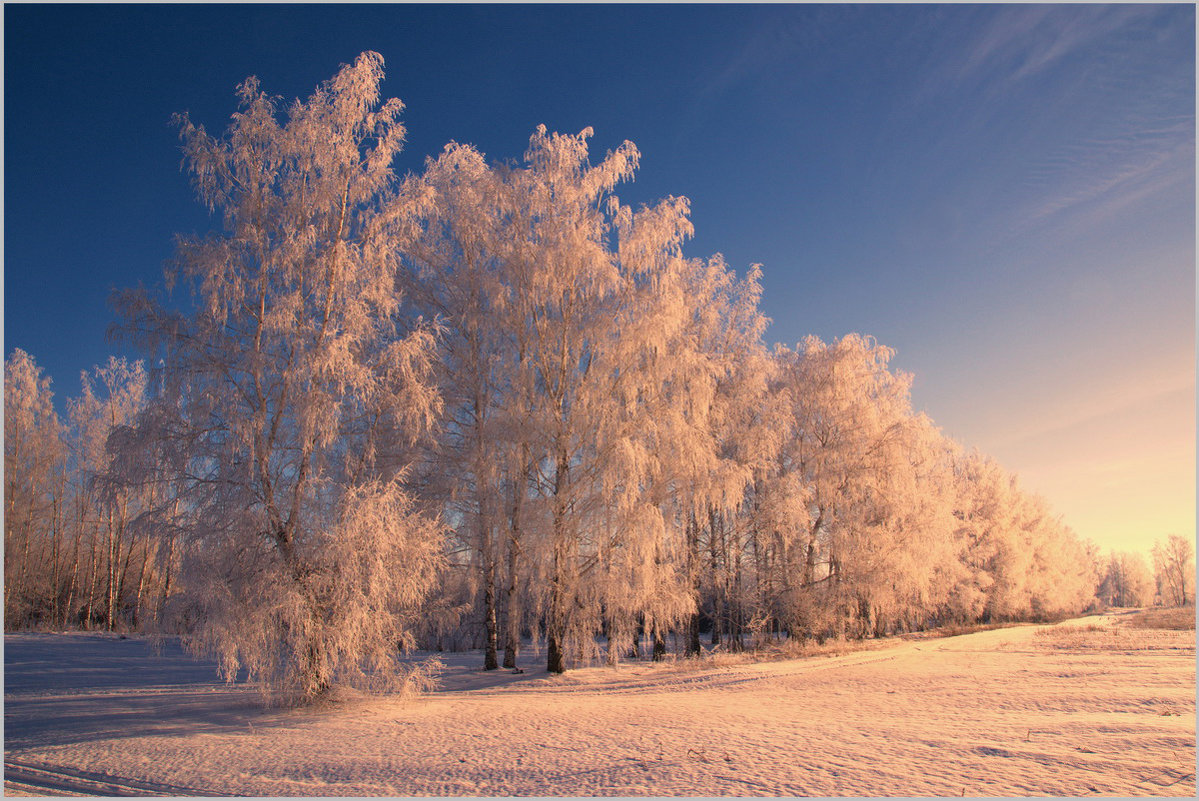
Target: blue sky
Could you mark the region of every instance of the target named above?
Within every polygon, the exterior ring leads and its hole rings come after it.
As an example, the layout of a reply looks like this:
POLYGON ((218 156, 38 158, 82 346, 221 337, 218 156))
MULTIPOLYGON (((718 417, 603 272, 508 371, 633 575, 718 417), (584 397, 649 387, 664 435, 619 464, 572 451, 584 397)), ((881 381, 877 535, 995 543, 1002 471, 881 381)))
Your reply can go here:
POLYGON ((792 344, 810 332, 827 339, 859 330, 897 349, 896 366, 915 373, 914 400, 954 437, 992 454, 1047 497, 1077 531, 1107 547, 1144 547, 1170 531, 1194 536, 1195 303, 1194 6, 1181 5, 345 6, 9 6, 5 13, 5 182, 4 349, 27 349, 49 373, 60 396, 78 393, 78 374, 117 349, 105 341, 111 288, 158 283, 174 234, 206 230, 212 222, 192 197, 168 117, 181 110, 219 130, 234 109, 233 87, 251 73, 284 98, 302 96, 364 49, 377 50, 387 59, 386 93, 404 100, 409 143, 396 168, 413 171, 450 139, 474 144, 495 160, 520 157, 536 124, 569 133, 591 125, 596 155, 628 138, 642 151, 642 169, 621 198, 645 202, 670 194, 690 197, 696 231, 690 254, 723 253, 736 268, 762 262, 770 341, 792 344))

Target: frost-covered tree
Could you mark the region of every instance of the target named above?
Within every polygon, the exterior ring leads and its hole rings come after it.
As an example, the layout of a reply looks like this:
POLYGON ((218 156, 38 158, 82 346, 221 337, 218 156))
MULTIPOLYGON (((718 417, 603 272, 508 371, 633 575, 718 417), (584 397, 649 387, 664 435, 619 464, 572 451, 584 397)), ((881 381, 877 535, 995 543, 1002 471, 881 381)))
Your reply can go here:
MULTIPOLYGON (((533 492, 548 521, 542 564, 545 584, 544 607, 548 669, 559 673, 566 668, 567 650, 585 655, 598 625, 607 587, 633 579, 622 571, 605 574, 613 550, 636 554, 638 571, 670 568, 660 515, 642 484, 652 467, 633 426, 646 420, 644 356, 664 321, 657 306, 646 314, 645 296, 690 231, 683 201, 672 199, 635 213, 621 206, 612 191, 633 174, 640 156, 628 141, 593 167, 588 160, 587 129, 577 136, 549 134, 541 127, 530 140, 524 167, 507 173, 509 213, 520 227, 510 238, 514 248, 510 255, 520 274, 514 283, 518 317, 509 318, 528 332, 517 384, 528 389, 534 465, 533 492)), ((674 584, 666 573, 657 573, 647 585, 669 607, 674 584)), ((649 598, 634 599, 644 615, 649 598)))
POLYGON ((949 474, 947 478, 951 483, 955 524, 953 537, 960 550, 961 572, 950 585, 944 611, 947 621, 959 623, 972 622, 983 618, 994 582, 992 567, 997 554, 997 538, 992 529, 997 524, 1001 511, 1008 500, 1006 475, 1000 466, 977 451, 966 452, 960 448, 952 448, 950 455, 949 474))
POLYGON ((616 252, 624 282, 614 319, 616 332, 608 368, 614 376, 614 403, 600 430, 598 456, 610 460, 610 471, 604 485, 605 533, 596 550, 599 599, 612 664, 627 650, 637 648, 640 634, 649 636, 654 659, 664 655, 666 635, 685 622, 695 622, 698 602, 697 519, 705 512, 726 471, 720 463, 721 445, 714 417, 716 396, 722 381, 735 371, 730 332, 745 323, 732 304, 739 291, 756 285, 756 273, 740 287, 720 256, 707 260, 683 259, 680 245, 692 232, 686 200, 674 198, 638 211, 618 206, 615 214, 616 252))
POLYGON ((440 557, 440 530, 436 521, 418 512, 403 482, 413 443, 428 430, 440 407, 431 376, 434 334, 427 326, 405 327, 396 292, 397 240, 406 228, 405 208, 395 203, 391 164, 404 139, 399 100, 378 101, 384 61, 366 52, 309 96, 284 107, 249 78, 238 88, 239 109, 223 137, 214 137, 183 114, 178 118, 186 165, 201 201, 223 215, 224 233, 180 241, 173 277, 194 291, 194 313, 174 315, 137 293, 123 298, 127 327, 162 348, 162 395, 146 434, 177 449, 187 484, 179 526, 185 538, 189 613, 196 619, 193 647, 215 653, 230 680, 242 669, 269 690, 309 699, 335 681, 386 681, 397 677, 397 647, 408 642, 411 618, 433 581, 440 557))
MULTIPOLYGON (((810 336, 794 354, 783 354, 788 372, 795 436, 788 445, 790 469, 797 473, 808 508, 801 585, 805 590, 797 600, 797 609, 815 610, 823 617, 832 611, 836 628, 849 621, 862 633, 869 627, 876 594, 885 590, 892 573, 900 569, 898 545, 903 535, 901 516, 914 498, 908 445, 914 421, 908 398, 910 376, 891 373, 887 366, 893 352, 867 337, 849 335, 828 345, 810 336)), ((801 626, 827 625, 827 621, 794 621, 801 626)))
POLYGON ((1194 546, 1190 540, 1172 533, 1163 541, 1156 542, 1152 551, 1158 591, 1163 605, 1170 606, 1184 606, 1194 603, 1194 546))
POLYGON ((62 438, 64 429, 54 408, 50 382, 30 355, 15 348, 5 362, 4 417, 4 552, 5 556, 4 595, 5 627, 7 631, 40 621, 57 623, 60 582, 60 562, 64 544, 63 513, 66 459, 62 438))
POLYGON ((120 431, 132 425, 147 403, 147 374, 142 362, 111 357, 107 363, 81 375, 81 395, 68 403, 72 432, 71 441, 75 459, 77 535, 87 543, 88 554, 81 581, 77 554, 72 560, 70 598, 78 592, 82 602, 82 618, 86 626, 98 622, 111 631, 127 611, 132 620, 138 616, 152 545, 148 531, 131 531, 131 523, 139 516, 154 486, 122 479, 115 440, 120 431), (126 593, 136 552, 139 575, 134 596, 126 609, 126 593))
POLYGON ((1095 603, 1095 591, 1102 575, 1097 550, 1077 536, 1058 516, 1051 513, 1048 502, 1038 494, 1028 497, 1029 506, 1037 510, 1039 524, 1031 531, 1032 568, 1028 576, 1028 583, 1031 609, 1022 617, 1038 620, 1057 619, 1077 614, 1095 603))
POLYGON ((1112 552, 1108 558, 1103 579, 1097 594, 1100 600, 1109 606, 1124 607, 1146 606, 1151 604, 1154 596, 1154 578, 1143 556, 1136 552, 1112 552))
MULTIPOLYGON (((773 576, 750 572, 773 552, 768 539, 790 528, 788 522, 770 518, 771 484, 780 445, 790 428, 780 393, 771 389, 777 365, 761 340, 768 322, 759 309, 761 270, 755 264, 740 282, 719 256, 697 265, 700 282, 693 295, 697 315, 693 326, 700 366, 684 382, 690 389, 706 388, 680 404, 686 412, 685 427, 702 436, 703 447, 694 450, 698 456, 683 453, 679 462, 690 469, 683 484, 689 501, 688 570, 712 628, 712 643, 740 649, 743 635, 755 620, 762 626, 767 618, 757 584, 768 593, 773 576)), ((689 619, 686 652, 699 651, 699 613, 689 619)))
POLYGON ((533 135, 523 165, 488 167, 473 149, 453 145, 426 169, 424 233, 409 254, 417 269, 415 301, 444 320, 449 433, 442 450, 458 457, 450 472, 458 482, 455 509, 479 565, 487 667, 494 664, 497 576, 504 575, 506 663, 511 663, 522 618, 545 631, 550 670, 565 670, 567 654, 587 656, 599 630, 608 634, 613 657, 643 630, 660 642, 668 630, 694 608, 694 596, 679 556, 697 486, 713 481, 700 466, 716 447, 706 421, 716 371, 697 330, 721 271, 682 258, 681 243, 692 232, 685 199, 671 198, 637 211, 621 205, 613 190, 632 175, 640 156, 628 142, 593 166, 587 153, 588 130, 571 137, 540 130, 533 135))
POLYGON ((799 538, 777 537, 778 564, 788 565, 779 593, 766 592, 788 629, 797 634, 873 636, 955 620, 1056 616, 1087 607, 1094 587, 1094 559, 1083 542, 1051 515, 1041 499, 1021 492, 1011 476, 980 456, 963 454, 926 416, 913 412, 908 395, 910 377, 888 369, 892 351, 863 336, 850 335, 827 345, 812 337, 795 352, 780 348, 778 391, 786 400, 790 421, 775 471, 754 488, 759 506, 772 526, 803 530, 799 538))
POLYGON ((506 544, 511 549, 510 537, 505 538, 503 468, 512 431, 501 429, 501 407, 519 401, 505 384, 512 371, 514 336, 503 320, 507 283, 503 221, 500 209, 501 180, 474 148, 451 143, 437 159, 430 159, 422 176, 408 180, 404 190, 419 206, 418 233, 406 247, 402 283, 409 300, 423 314, 442 322, 437 377, 444 404, 440 437, 429 463, 429 491, 439 497, 455 529, 459 550, 470 555, 467 566, 473 567, 474 583, 481 589, 484 636, 484 669, 498 668, 500 557, 506 544))
MULTIPOLYGON (((701 652, 700 622, 711 623, 713 645, 736 649, 784 636, 873 636, 945 622, 1053 617, 1085 609, 1100 578, 1094 551, 1009 473, 979 453, 967 453, 910 406, 910 377, 891 368, 892 350, 861 334, 767 350, 758 266, 739 278, 722 258, 687 259, 682 247, 693 231, 686 199, 672 197, 634 210, 615 193, 635 172, 641 155, 628 141, 592 165, 588 129, 572 137, 536 129, 522 163, 492 165, 473 147, 451 143, 418 174, 397 182, 390 166, 404 139, 398 100, 380 101, 382 57, 366 52, 307 98, 285 105, 247 78, 228 131, 217 137, 179 116, 185 163, 201 200, 224 219, 223 233, 181 240, 169 279, 191 289, 193 306, 179 313, 137 291, 120 298, 125 331, 154 351, 155 373, 115 360, 88 377, 71 410, 67 469, 46 383, 18 350, 6 376, 6 545, 6 625, 29 625, 44 619, 136 626, 149 617, 188 633, 193 647, 217 654, 229 678, 244 670, 269 690, 309 699, 337 679, 368 684, 398 676, 397 649, 419 631, 450 647, 483 644, 483 667, 515 666, 522 632, 544 640, 551 672, 595 656, 604 638, 612 663, 646 643, 656 659, 678 633, 688 654, 701 652)), ((1156 560, 1163 593, 1189 601, 1188 586, 1172 542, 1156 560)))
POLYGON ((1094 545, 1082 540, 1054 514, 1044 499, 1021 488, 1017 477, 983 455, 976 452, 954 456, 953 463, 955 535, 960 542, 963 573, 952 589, 947 609, 950 619, 963 620, 1051 619, 1080 612, 1092 605, 1101 574, 1094 545))

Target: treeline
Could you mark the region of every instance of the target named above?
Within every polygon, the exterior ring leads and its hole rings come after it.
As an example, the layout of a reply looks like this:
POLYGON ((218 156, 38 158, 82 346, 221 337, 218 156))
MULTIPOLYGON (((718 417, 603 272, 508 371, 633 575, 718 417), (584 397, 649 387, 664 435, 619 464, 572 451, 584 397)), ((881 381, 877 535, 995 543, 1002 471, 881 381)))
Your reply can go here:
POLYGON ((1052 618, 1088 608, 1104 575, 1097 552, 988 457, 959 447, 910 406, 910 378, 888 367, 893 351, 862 335, 768 349, 756 265, 741 278, 721 259, 683 256, 692 228, 683 197, 632 209, 615 192, 636 171, 640 153, 628 142, 592 165, 587 138, 535 131, 522 163, 492 163, 470 146, 452 143, 419 174, 398 178, 390 166, 404 139, 398 100, 379 101, 382 57, 367 52, 304 100, 285 107, 247 79, 229 130, 217 138, 179 116, 185 163, 201 201, 223 216, 224 234, 182 240, 167 280, 192 290, 189 310, 177 311, 143 290, 119 296, 117 333, 145 348, 155 369, 115 360, 89 374, 62 423, 36 364, 18 350, 5 363, 5 626, 165 627, 277 691, 310 698, 336 680, 381 686, 400 676, 399 647, 482 647, 486 667, 511 666, 527 637, 543 645, 549 670, 640 651, 699 653, 702 631, 723 648, 741 649, 779 638, 866 637, 954 622, 1052 618))
POLYGON ((161 489, 153 484, 128 484, 112 471, 108 446, 113 435, 129 426, 148 403, 147 375, 143 365, 116 359, 82 376, 81 394, 66 403, 66 420, 61 420, 53 403, 49 380, 29 355, 17 348, 5 362, 4 423, 5 628, 142 628, 160 619, 165 599, 173 593, 172 580, 178 571, 173 532, 156 526, 153 512, 162 504, 161 489))

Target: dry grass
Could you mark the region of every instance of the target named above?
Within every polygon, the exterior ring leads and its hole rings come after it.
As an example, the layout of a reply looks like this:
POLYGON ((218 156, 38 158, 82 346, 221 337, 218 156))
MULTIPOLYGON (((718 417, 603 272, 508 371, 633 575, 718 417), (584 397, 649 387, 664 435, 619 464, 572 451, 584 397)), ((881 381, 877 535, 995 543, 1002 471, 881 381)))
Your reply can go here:
POLYGON ((1196 610, 1194 606, 1177 608, 1155 608, 1147 609, 1134 613, 1124 620, 1124 624, 1129 627, 1138 629, 1195 630, 1195 620, 1196 610))
POLYGON ((1193 653, 1195 635, 1188 633, 1194 630, 1192 609, 1176 610, 1148 610, 1121 614, 1117 619, 1108 619, 1099 624, 1061 624, 1037 629, 1031 642, 1039 648, 1057 651, 1106 651, 1113 652, 1168 651, 1189 650, 1193 653))
POLYGON ((1064 649, 1068 650, 1101 651, 1139 649, 1140 643, 1134 641, 1129 633, 1113 627, 1092 624, 1080 625, 1061 624, 1035 630, 1033 641, 1036 645, 1053 650, 1064 649))
POLYGON ((1049 639, 1073 639, 1089 633, 1096 633, 1109 634, 1115 636, 1119 634, 1118 630, 1110 627, 1096 624, 1076 625, 1064 625, 1060 624, 1036 630, 1033 635, 1038 638, 1049 639))
POLYGON ((686 674, 759 663, 801 658, 828 657, 857 652, 881 649, 894 642, 895 638, 852 640, 833 638, 819 644, 813 640, 804 641, 794 640, 764 644, 756 648, 748 648, 742 651, 725 651, 719 648, 705 653, 699 657, 686 657, 676 654, 667 654, 660 662, 641 663, 656 670, 686 674))
POLYGON ((742 651, 725 651, 718 648, 697 658, 668 653, 662 661, 653 664, 683 672, 691 672, 756 663, 803 658, 838 656, 851 653, 881 649, 900 641, 944 638, 1028 624, 1017 622, 999 622, 983 624, 951 624, 923 631, 863 639, 830 638, 823 641, 797 639, 763 643, 757 647, 748 647, 742 651))
POLYGON ((898 635, 901 639, 934 639, 957 636, 998 629, 1027 625, 1023 622, 995 622, 991 623, 949 624, 921 632, 898 635))

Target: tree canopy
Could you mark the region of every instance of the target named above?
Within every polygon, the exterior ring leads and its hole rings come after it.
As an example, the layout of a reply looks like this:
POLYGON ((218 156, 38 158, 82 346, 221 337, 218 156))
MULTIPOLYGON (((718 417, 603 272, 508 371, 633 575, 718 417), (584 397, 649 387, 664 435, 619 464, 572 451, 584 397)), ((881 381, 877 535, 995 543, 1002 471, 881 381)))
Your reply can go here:
MULTIPOLYGON (((221 215, 222 232, 181 240, 165 282, 191 291, 191 308, 173 312, 156 293, 129 291, 117 300, 121 331, 145 349, 153 368, 116 361, 88 376, 65 424, 32 357, 16 350, 5 363, 6 626, 59 625, 154 628, 182 632, 197 649, 217 654, 229 680, 244 673, 283 698, 312 698, 337 681, 378 688, 402 680, 401 647, 482 647, 484 668, 514 667, 522 642, 543 642, 549 670, 640 652, 699 654, 704 632, 713 646, 740 650, 784 638, 871 637, 954 622, 1048 619, 1088 608, 1105 576, 1109 600, 1144 599, 1143 571, 1123 557, 1101 570, 1097 553, 996 462, 947 438, 910 400, 911 377, 891 369, 892 350, 861 334, 768 348, 759 265, 738 273, 719 255, 694 259, 683 252, 693 230, 685 197, 631 208, 616 193, 637 171, 642 154, 629 142, 593 161, 588 128, 574 135, 535 129, 521 162, 492 162, 472 146, 451 143, 419 173, 398 177, 391 167, 404 139, 400 101, 380 97, 383 59, 366 52, 303 100, 285 104, 249 78, 237 89, 238 110, 221 136, 178 116, 184 161, 200 202, 221 215)), ((1174 578, 1182 556, 1174 543, 1157 560, 1160 592, 1189 602, 1188 587, 1174 578)))

